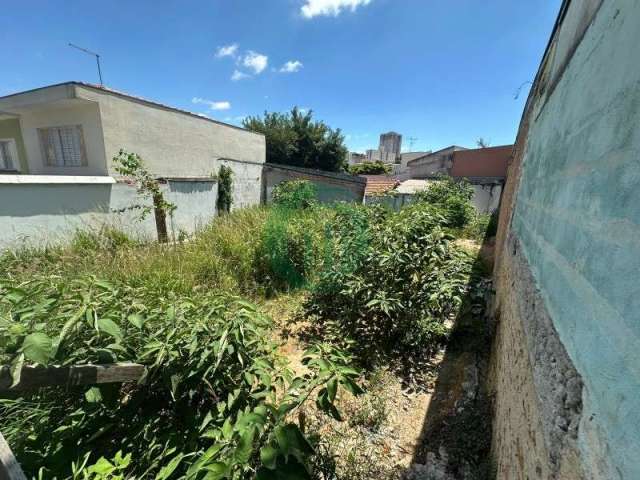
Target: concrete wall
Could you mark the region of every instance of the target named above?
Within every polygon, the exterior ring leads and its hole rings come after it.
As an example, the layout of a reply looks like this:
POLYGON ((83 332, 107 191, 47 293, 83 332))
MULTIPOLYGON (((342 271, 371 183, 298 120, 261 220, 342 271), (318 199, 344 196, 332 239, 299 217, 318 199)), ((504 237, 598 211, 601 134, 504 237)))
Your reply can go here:
POLYGON ((219 160, 223 158, 258 163, 265 163, 265 140, 263 135, 257 134, 238 128, 180 112, 170 108, 151 104, 115 93, 76 85, 76 96, 99 103, 106 155, 109 173, 114 174, 111 159, 122 149, 134 152, 140 155, 153 173, 158 176, 167 177, 183 177, 206 176, 216 173, 219 167, 219 160))
POLYGON ((268 202, 272 199, 273 188, 281 182, 295 180, 307 180, 313 183, 316 187, 319 201, 327 203, 338 201, 357 202, 362 202, 366 183, 364 178, 344 174, 334 173, 281 165, 267 164, 264 169, 263 190, 264 199, 268 202))
POLYGON ((9 119, 0 120, 0 139, 13 139, 17 152, 18 159, 13 162, 18 164, 13 167, 21 173, 29 173, 25 148, 20 128, 20 124, 18 118, 11 118, 9 119))
MULTIPOLYGON (((140 209, 129 208, 135 206, 151 206, 151 200, 141 200, 134 186, 123 183, 116 183, 112 177, 68 176, 0 175, 0 249, 67 243, 77 230, 99 230, 104 224, 119 229, 140 240, 153 241, 157 239, 156 227, 153 212, 144 219, 140 220, 140 209)), ((206 180, 169 180, 160 186, 167 200, 177 206, 172 216, 166 219, 170 238, 183 232, 191 234, 208 224, 216 214, 217 181, 206 180)))
POLYGON ((500 478, 553 478, 640 479, 640 289, 637 281, 640 270, 640 161, 640 63, 631 61, 640 43, 640 2, 633 0, 605 1, 566 2, 527 104, 505 190, 497 245, 496 290, 497 334, 493 359, 495 396, 494 453, 500 478))
POLYGON ((493 183, 489 184, 472 184, 474 191, 472 201, 476 209, 481 213, 491 213, 495 211, 499 208, 502 189, 502 184, 498 183, 493 183))
POLYGON ((109 216, 108 208, 113 180, 109 177, 59 177, 55 179, 25 175, 0 175, 0 248, 16 248, 28 245, 41 245, 52 244, 67 240, 78 229, 91 228, 107 221, 109 216))

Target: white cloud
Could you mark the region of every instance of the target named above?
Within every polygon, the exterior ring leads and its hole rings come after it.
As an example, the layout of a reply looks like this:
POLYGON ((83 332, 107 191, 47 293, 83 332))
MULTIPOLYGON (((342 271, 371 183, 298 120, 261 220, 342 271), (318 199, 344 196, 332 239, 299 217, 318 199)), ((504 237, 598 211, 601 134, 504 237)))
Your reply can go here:
POLYGON ((227 110, 231 108, 231 103, 228 101, 213 101, 198 97, 192 98, 192 103, 197 104, 203 104, 208 105, 211 110, 227 110))
POLYGON ((231 78, 232 81, 237 81, 251 77, 251 75, 245 73, 238 70, 235 70, 232 75, 231 78))
POLYGON ((338 16, 342 11, 347 9, 353 12, 360 6, 368 5, 373 0, 305 0, 306 3, 301 7, 301 14, 306 18, 312 18, 316 16, 338 16))
POLYGON ((238 49, 238 44, 234 43, 226 46, 222 46, 218 48, 215 55, 219 58, 230 56, 231 57, 235 57, 238 49))
POLYGON ((259 74, 267 68, 268 64, 268 56, 249 50, 243 58, 241 64, 245 67, 253 70, 255 74, 259 74))
POLYGON ((303 66, 302 62, 298 61, 299 60, 295 60, 293 61, 289 61, 284 64, 280 69, 279 71, 282 73, 294 73, 299 71, 303 66))

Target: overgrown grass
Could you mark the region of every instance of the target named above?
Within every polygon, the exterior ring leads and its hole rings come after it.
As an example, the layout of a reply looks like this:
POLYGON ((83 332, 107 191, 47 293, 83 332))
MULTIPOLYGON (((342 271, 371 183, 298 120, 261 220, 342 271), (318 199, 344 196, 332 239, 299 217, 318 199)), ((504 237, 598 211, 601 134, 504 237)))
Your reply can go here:
POLYGON ((28 248, 5 253, 0 259, 0 268, 8 277, 16 279, 27 279, 34 275, 55 275, 71 279, 89 274, 110 281, 124 282, 133 286, 144 286, 159 291, 190 292, 194 289, 213 289, 254 296, 258 294, 262 287, 255 274, 255 259, 261 233, 269 213, 265 208, 255 207, 235 211, 231 214, 219 217, 188 242, 175 244, 162 244, 154 243, 142 245, 128 238, 123 234, 112 230, 96 232, 79 231, 68 246, 59 246, 40 249, 28 248))

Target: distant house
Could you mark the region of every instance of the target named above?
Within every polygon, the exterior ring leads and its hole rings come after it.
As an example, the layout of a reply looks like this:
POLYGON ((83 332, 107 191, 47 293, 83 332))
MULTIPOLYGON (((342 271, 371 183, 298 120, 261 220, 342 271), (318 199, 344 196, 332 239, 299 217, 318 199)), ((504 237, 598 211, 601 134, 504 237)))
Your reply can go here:
POLYGON ((503 188, 506 178, 509 161, 512 155, 513 145, 500 146, 456 151, 453 153, 452 166, 449 174, 455 178, 466 178, 473 186, 475 191, 474 198, 474 203, 479 210, 485 212, 491 212, 498 209, 503 188))
POLYGON ((440 174, 449 175, 453 162, 453 154, 466 148, 453 145, 434 152, 429 152, 424 155, 412 159, 407 162, 408 172, 408 177, 416 179, 425 179, 432 178, 440 174))
POLYGON ((506 177, 508 165, 513 149, 513 145, 501 146, 454 151, 450 176, 457 178, 466 178, 473 182, 486 181, 503 181, 506 177))
MULTIPOLYGON (((99 86, 77 82, 68 82, 0 97, 0 246, 20 236, 36 237, 41 234, 68 229, 76 220, 105 215, 124 210, 136 201, 135 189, 123 182, 115 171, 112 158, 122 149, 139 154, 152 174, 161 180, 169 198, 179 206, 172 221, 176 229, 191 231, 214 215, 217 190, 215 176, 221 165, 229 165, 234 172, 234 207, 256 204, 261 200, 262 167, 265 161, 265 136, 186 111, 99 86), (27 204, 20 204, 13 199, 28 198, 27 204)), ((132 219, 124 215, 120 222, 131 228, 132 219)), ((154 225, 135 226, 149 232, 154 225)))

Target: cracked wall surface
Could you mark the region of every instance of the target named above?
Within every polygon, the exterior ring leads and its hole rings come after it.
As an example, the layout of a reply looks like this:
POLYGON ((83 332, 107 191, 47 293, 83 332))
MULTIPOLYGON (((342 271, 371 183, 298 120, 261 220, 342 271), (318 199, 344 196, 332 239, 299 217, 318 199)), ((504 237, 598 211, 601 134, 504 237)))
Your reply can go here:
POLYGON ((492 362, 495 414, 493 451, 500 478, 557 478, 640 479, 640 218, 640 62, 634 61, 640 41, 640 0, 565 1, 559 19, 539 71, 523 117, 502 204, 495 277, 497 329, 492 362))

